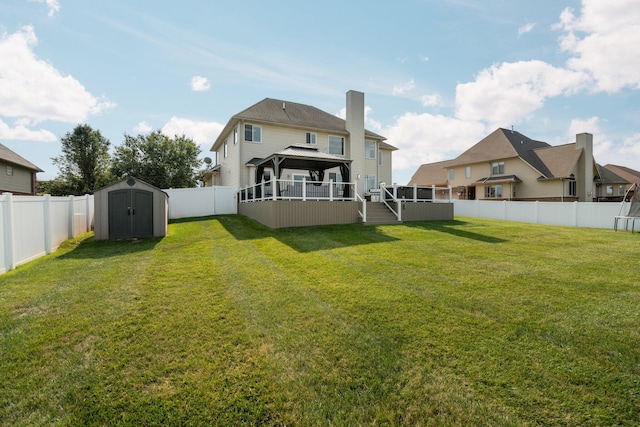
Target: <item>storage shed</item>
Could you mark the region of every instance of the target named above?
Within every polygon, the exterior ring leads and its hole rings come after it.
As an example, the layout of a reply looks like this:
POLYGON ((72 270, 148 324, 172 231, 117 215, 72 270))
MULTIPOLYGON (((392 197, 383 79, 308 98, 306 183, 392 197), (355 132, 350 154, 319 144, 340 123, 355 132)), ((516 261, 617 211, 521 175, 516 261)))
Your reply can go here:
POLYGON ((94 235, 95 240, 116 239, 128 239, 154 237, 161 237, 167 235, 168 221, 168 194, 161 190, 136 178, 130 177, 95 191, 94 196, 94 235))

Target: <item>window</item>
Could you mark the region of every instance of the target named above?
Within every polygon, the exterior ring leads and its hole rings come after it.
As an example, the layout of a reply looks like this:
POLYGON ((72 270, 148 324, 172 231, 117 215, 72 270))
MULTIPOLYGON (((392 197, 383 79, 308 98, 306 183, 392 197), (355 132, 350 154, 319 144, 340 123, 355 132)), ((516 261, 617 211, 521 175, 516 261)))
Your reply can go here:
POLYGON ((328 150, 329 154, 340 155, 344 155, 344 138, 335 136, 329 136, 329 143, 328 150))
POLYGON ((455 171, 452 167, 450 170, 449 168, 449 180, 454 180, 455 178, 455 171))
POLYGON ((493 163, 492 164, 492 175, 498 175, 503 174, 505 173, 504 162, 495 162, 493 163))
POLYGON ((502 189, 502 185, 495 185, 493 186, 485 186, 485 198, 499 198, 503 197, 502 189))
POLYGON ((365 141, 365 158, 371 159, 375 159, 376 157, 376 143, 373 141, 365 141))
POLYGON ((606 195, 609 196, 613 196, 613 186, 610 185, 606 187, 606 195))
POLYGON ((233 131, 233 141, 234 145, 238 143, 238 129, 236 126, 233 131))
POLYGON ((378 165, 381 166, 383 165, 382 155, 382 151, 379 150, 378 153, 378 165))
POLYGON ((257 143, 261 142, 261 126, 244 124, 244 132, 245 136, 244 137, 245 141, 250 142, 257 142, 257 143))
POLYGON ((366 177, 365 175, 365 192, 367 192, 372 189, 376 189, 377 188, 376 183, 376 179, 375 175, 371 176, 367 175, 366 177))
POLYGON ((333 183, 342 182, 342 175, 339 173, 332 172, 330 173, 329 174, 329 180, 335 182, 333 183))
POLYGON ((6 174, 9 176, 13 176, 13 170, 12 166, 7 165, 6 168, 6 174))
POLYGON ((228 146, 227 141, 225 141, 223 147, 223 157, 226 158, 228 157, 228 146))
POLYGON ((577 194, 577 190, 576 183, 573 173, 570 177, 569 182, 569 196, 576 196, 577 194))
POLYGON ((315 133, 307 132, 306 135, 306 142, 307 144, 316 145, 316 139, 317 137, 315 133))
POLYGON ((470 177, 471 179, 471 167, 469 166, 468 165, 465 169, 465 178, 469 179, 470 177))

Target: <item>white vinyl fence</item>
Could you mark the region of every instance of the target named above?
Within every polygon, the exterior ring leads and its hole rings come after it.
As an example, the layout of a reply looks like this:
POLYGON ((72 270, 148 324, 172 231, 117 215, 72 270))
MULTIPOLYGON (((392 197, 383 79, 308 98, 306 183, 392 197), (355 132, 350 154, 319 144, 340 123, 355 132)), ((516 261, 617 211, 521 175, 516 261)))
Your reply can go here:
MULTIPOLYGON (((10 193, 0 194, 0 275, 34 259, 53 252, 66 240, 87 232, 93 228, 94 210, 93 195, 60 197, 44 196, 15 196, 10 193)), ((169 219, 237 213, 236 189, 232 187, 208 187, 204 188, 164 190, 169 194, 169 219)))
POLYGON ((83 196, 53 197, 46 195, 41 197, 27 196, 15 196, 10 193, 5 193, 0 196, 0 250, 0 274, 13 269, 17 266, 25 263, 56 250, 63 241, 87 232, 92 228, 94 207, 93 196, 87 195, 83 196))
POLYGON ((553 202, 488 201, 484 200, 454 200, 454 211, 456 216, 467 216, 551 225, 570 226, 594 228, 613 228, 614 218, 622 210, 623 215, 629 210, 629 202, 623 206, 619 203, 573 202, 569 203, 553 202))
POLYGON ((169 196, 169 211, 168 218, 173 219, 228 214, 237 214, 237 208, 236 191, 235 187, 231 187, 213 186, 214 187, 195 188, 173 189, 164 190, 169 196))

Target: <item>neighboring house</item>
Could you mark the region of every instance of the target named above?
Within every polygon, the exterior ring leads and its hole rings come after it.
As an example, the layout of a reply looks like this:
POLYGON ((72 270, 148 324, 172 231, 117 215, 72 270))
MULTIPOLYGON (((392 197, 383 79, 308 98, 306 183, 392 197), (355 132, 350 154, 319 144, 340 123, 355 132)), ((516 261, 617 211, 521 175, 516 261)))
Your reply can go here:
POLYGON ((312 106, 281 100, 267 98, 231 117, 211 148, 216 154, 216 165, 211 168, 205 177, 205 186, 219 185, 241 188, 274 178, 288 180, 312 179, 311 173, 318 172, 313 179, 325 182, 355 182, 358 193, 362 195, 373 189, 378 189, 381 182, 392 183, 392 153, 396 148, 384 142, 385 138, 364 128, 364 93, 349 90, 346 96, 346 121, 312 106), (297 169, 293 166, 279 168, 282 155, 289 159, 301 159, 312 158, 335 163, 333 168, 323 171, 311 171, 303 168, 297 169))
POLYGON ((408 185, 431 186, 449 186, 453 188, 453 197, 459 199, 531 200, 550 201, 573 201, 620 200, 628 181, 613 172, 596 164, 593 155, 593 135, 586 133, 576 135, 576 142, 558 146, 552 146, 544 142, 533 140, 518 132, 506 129, 498 129, 454 159, 443 162, 422 165, 413 176, 408 185))
POLYGON ((635 183, 640 184, 640 172, 627 167, 616 165, 608 164, 602 167, 620 177, 629 183, 626 187, 626 191, 635 183))
POLYGON ((17 154, 0 143, 0 193, 9 192, 18 195, 35 195, 37 186, 36 173, 43 171, 32 163, 17 154))

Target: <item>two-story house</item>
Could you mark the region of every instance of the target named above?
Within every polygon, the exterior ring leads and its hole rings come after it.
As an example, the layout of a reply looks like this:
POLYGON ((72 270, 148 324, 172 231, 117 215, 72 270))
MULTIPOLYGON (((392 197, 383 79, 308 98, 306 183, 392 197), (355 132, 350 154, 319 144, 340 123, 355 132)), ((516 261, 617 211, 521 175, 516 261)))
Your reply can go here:
POLYGON ((452 187, 454 199, 470 199, 573 201, 614 200, 623 196, 627 181, 596 163, 593 154, 593 135, 586 133, 577 134, 575 142, 558 146, 552 146, 544 142, 533 140, 518 132, 506 129, 498 129, 454 159, 442 162, 422 165, 414 174, 408 185, 452 187))
POLYGON ((232 116, 212 146, 211 151, 215 152, 216 162, 205 179, 205 186, 218 185, 242 188, 274 178, 288 180, 314 179, 326 182, 353 182, 359 194, 363 195, 372 189, 377 189, 381 182, 392 183, 392 153, 396 148, 386 143, 384 137, 364 128, 364 93, 350 90, 346 95, 346 120, 308 105, 275 99, 267 98, 232 116), (305 164, 292 162, 282 163, 279 156, 303 159, 318 159, 335 165, 329 169, 321 171, 314 177, 310 177, 310 170, 301 168, 305 164))
POLYGON ((0 143, 0 193, 5 192, 9 192, 18 195, 36 195, 37 183, 36 178, 36 174, 43 171, 32 163, 22 157, 5 146, 0 143))

